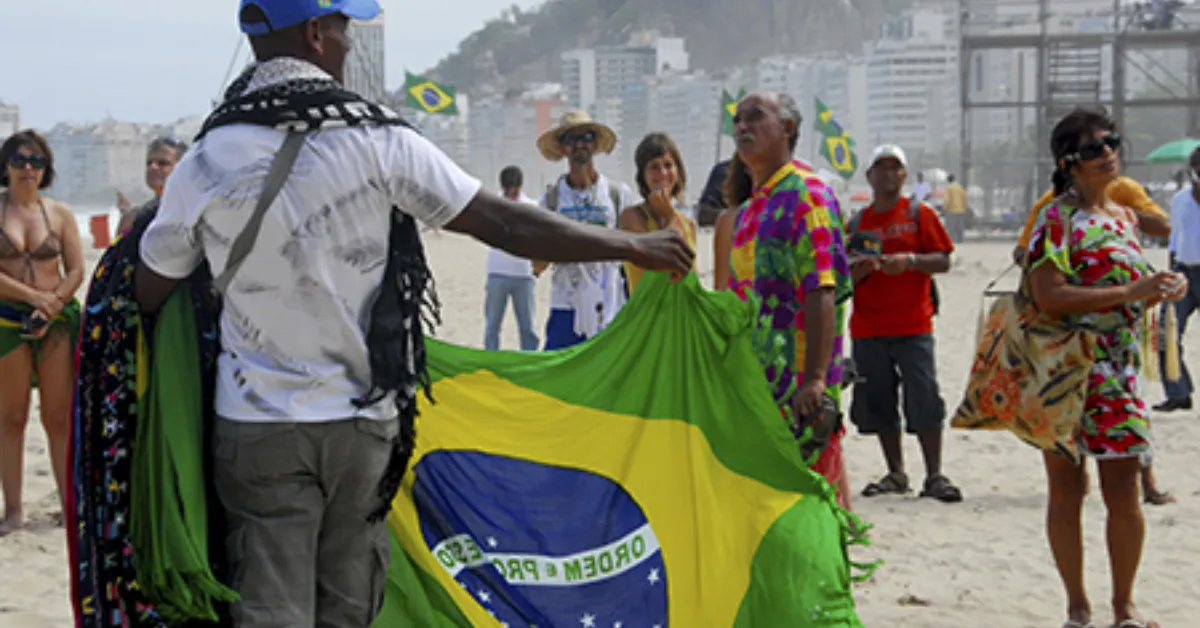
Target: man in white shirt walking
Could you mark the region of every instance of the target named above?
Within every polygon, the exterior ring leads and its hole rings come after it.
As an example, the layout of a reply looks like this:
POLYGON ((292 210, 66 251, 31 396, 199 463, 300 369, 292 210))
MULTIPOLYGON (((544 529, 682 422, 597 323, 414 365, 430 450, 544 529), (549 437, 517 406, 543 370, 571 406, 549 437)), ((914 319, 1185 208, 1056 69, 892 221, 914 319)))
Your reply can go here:
POLYGON ((223 510, 230 585, 241 597, 231 610, 234 628, 367 627, 382 608, 390 550, 385 518, 413 451, 417 391, 431 384, 425 360, 423 319, 436 320, 437 300, 415 220, 468 235, 522 257, 567 262, 623 260, 682 276, 690 271, 695 255, 682 237, 669 229, 644 235, 591 227, 491 194, 393 112, 343 89, 344 62, 350 49, 349 20, 371 20, 381 12, 376 0, 242 0, 240 21, 257 59, 232 85, 169 180, 158 212, 142 236, 134 292, 143 312, 157 312, 178 283, 206 264, 225 279, 233 252, 248 251, 238 273, 224 284, 212 447, 213 484, 223 510), (259 204, 282 172, 282 185, 261 214, 259 204), (292 168, 275 169, 294 154, 292 168))
MULTIPOLYGON (((1179 337, 1167 338, 1164 342, 1179 342, 1181 376, 1179 380, 1169 380, 1165 373, 1165 366, 1160 370, 1167 399, 1152 409, 1162 412, 1193 409, 1192 395, 1194 390, 1190 374, 1182 358, 1183 354, 1182 339, 1189 317, 1200 307, 1200 148, 1190 155, 1188 167, 1188 177, 1190 184, 1175 194, 1171 202, 1169 247, 1170 263, 1172 269, 1187 276, 1189 283, 1189 295, 1174 303, 1179 337)), ((1173 305, 1164 303, 1163 307, 1169 307, 1173 305)))
MULTIPOLYGON (((536 351, 539 339, 533 329, 532 319, 535 306, 535 279, 531 261, 514 256, 498 248, 493 248, 489 251, 485 303, 485 333, 484 346, 486 350, 495 351, 500 349, 500 334, 507 306, 511 300, 519 331, 520 347, 522 351, 536 351)), ((518 166, 508 166, 500 172, 500 183, 503 195, 510 200, 536 205, 536 201, 522 194, 523 174, 518 166)))
MULTIPOLYGON (((595 153, 610 153, 616 145, 616 134, 605 125, 594 122, 585 111, 569 111, 563 115, 559 125, 543 134, 537 142, 538 150, 549 161, 569 160, 569 171, 550 186, 542 200, 541 206, 575 222, 616 229, 620 210, 641 202, 628 186, 608 179, 596 170, 593 160, 595 153)), ((614 319, 627 297, 620 264, 606 262, 555 264, 552 275, 551 309, 545 331, 545 350, 560 349, 576 345, 596 335, 614 319)), ((534 268, 539 275, 545 264, 538 262, 534 268)))

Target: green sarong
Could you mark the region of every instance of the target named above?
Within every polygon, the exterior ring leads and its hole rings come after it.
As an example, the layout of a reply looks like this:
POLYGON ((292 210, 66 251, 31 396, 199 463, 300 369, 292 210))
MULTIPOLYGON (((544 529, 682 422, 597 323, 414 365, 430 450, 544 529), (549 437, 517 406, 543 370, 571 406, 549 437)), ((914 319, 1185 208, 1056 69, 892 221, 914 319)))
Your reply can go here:
POLYGON ((217 622, 216 601, 236 601, 236 594, 217 580, 209 563, 208 509, 204 465, 204 409, 199 350, 190 287, 182 286, 172 294, 160 312, 154 329, 153 358, 148 358, 144 338, 139 330, 137 446, 132 459, 130 537, 138 583, 162 616, 175 623, 197 620, 217 622))
MULTIPOLYGON (((0 299, 0 357, 4 357, 21 346, 27 344, 31 347, 35 366, 39 361, 42 349, 47 341, 66 336, 72 345, 71 355, 74 360, 74 346, 77 342, 81 317, 81 305, 77 299, 71 299, 49 323, 49 329, 45 335, 37 339, 28 339, 21 336, 21 320, 35 309, 30 304, 0 299)), ((37 387, 36 368, 32 377, 32 387, 37 387)))

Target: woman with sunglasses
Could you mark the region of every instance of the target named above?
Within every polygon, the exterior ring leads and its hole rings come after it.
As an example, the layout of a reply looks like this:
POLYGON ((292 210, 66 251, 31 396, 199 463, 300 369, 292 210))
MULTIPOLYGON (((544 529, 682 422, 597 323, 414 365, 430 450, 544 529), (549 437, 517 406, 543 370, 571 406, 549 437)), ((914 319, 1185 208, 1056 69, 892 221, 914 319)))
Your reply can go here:
POLYGON ((0 187, 6 188, 0 195, 0 374, 0 484, 4 497, 4 515, 0 523, 0 537, 23 527, 22 488, 25 432, 29 417, 31 391, 35 385, 40 388, 41 422, 46 432, 55 477, 62 500, 74 379, 73 364, 81 308, 74 296, 83 279, 83 255, 76 219, 68 206, 43 196, 41 191, 51 186, 55 175, 52 153, 46 139, 29 129, 11 136, 0 148, 0 187))
MULTIPOLYGON (((1057 165, 1053 179, 1057 199, 1039 212, 1027 254, 1030 293, 1040 311, 1057 316, 1069 327, 1087 330, 1095 341, 1083 412, 1076 434, 1079 452, 1097 461, 1100 484, 1108 514, 1107 535, 1113 590, 1114 627, 1141 628, 1158 625, 1140 620, 1132 597, 1145 534, 1139 489, 1140 468, 1153 454, 1146 408, 1139 382, 1143 317, 1147 309, 1164 300, 1178 300, 1186 294, 1187 280, 1177 273, 1153 271, 1139 246, 1135 212, 1112 201, 1106 190, 1118 175, 1120 139, 1113 120, 1104 112, 1079 109, 1064 117, 1053 130, 1050 149, 1057 165)), ((1047 524, 1049 543, 1068 598, 1068 619, 1063 628, 1093 628, 1091 605, 1084 586, 1084 557, 1081 517, 1088 481, 1085 466, 1049 450, 1043 454, 1049 489, 1047 524)))
POLYGON ((133 207, 123 195, 119 195, 119 208, 122 213, 117 230, 117 234, 123 234, 131 227, 138 216, 146 212, 157 209, 168 178, 188 148, 187 143, 172 137, 160 137, 149 144, 147 151, 145 182, 154 195, 153 199, 139 207, 133 207))
MULTIPOLYGON (((671 138, 663 133, 649 133, 635 149, 636 180, 644 202, 632 207, 624 208, 619 217, 619 227, 623 230, 634 232, 648 232, 666 228, 675 230, 685 237, 694 249, 695 245, 696 224, 694 220, 684 215, 680 209, 686 182, 686 172, 680 152, 671 138)), ((629 294, 633 293, 645 270, 626 261, 625 270, 629 294)))

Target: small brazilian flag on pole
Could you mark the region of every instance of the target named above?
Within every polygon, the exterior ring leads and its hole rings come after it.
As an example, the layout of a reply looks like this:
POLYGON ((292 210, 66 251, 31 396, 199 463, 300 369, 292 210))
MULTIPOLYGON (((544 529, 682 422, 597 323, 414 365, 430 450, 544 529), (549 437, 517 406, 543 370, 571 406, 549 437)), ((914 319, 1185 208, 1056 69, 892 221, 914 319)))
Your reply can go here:
POLYGON ((854 141, 835 119, 832 111, 818 98, 816 100, 817 118, 814 124, 814 130, 823 136, 819 152, 839 175, 844 179, 849 180, 856 172, 858 165, 858 159, 854 152, 856 146, 854 141))
POLYGON ((406 72, 405 92, 406 96, 406 106, 427 113, 445 115, 457 115, 458 111, 455 98, 456 90, 453 86, 439 84, 423 77, 406 72))
POLYGON ((732 96, 728 91, 722 89, 722 114, 721 133, 730 136, 734 136, 734 118, 736 114, 737 106, 741 99, 745 97, 746 93, 745 89, 740 89, 736 97, 732 96))

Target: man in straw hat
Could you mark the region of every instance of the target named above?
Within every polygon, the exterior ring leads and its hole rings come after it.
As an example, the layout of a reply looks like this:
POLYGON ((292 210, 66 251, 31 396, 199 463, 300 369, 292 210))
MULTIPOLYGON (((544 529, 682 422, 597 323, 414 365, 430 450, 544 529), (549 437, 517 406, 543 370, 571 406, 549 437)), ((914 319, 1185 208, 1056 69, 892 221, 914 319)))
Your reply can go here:
MULTIPOLYGON (((616 134, 605 125, 595 122, 585 111, 573 110, 565 113, 557 126, 544 133, 537 141, 539 152, 551 162, 568 158, 569 171, 548 188, 541 205, 573 221, 615 229, 621 208, 636 205, 639 201, 628 186, 608 179, 596 171, 593 158, 596 153, 611 153, 616 143, 616 134)), ((557 264, 552 275, 551 310, 546 327, 545 350, 554 350, 576 345, 597 334, 613 319, 625 301, 624 281, 619 264, 608 262, 557 264)), ((544 261, 534 265, 538 274, 547 266, 544 261)))

